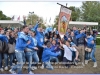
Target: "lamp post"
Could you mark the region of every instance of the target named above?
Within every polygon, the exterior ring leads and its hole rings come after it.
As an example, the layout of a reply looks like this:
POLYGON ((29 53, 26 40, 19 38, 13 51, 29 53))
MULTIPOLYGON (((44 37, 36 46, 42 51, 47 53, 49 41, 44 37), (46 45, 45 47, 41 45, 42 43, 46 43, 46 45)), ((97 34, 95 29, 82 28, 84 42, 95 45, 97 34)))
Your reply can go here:
POLYGON ((31 13, 31 25, 32 23, 32 14, 35 12, 29 12, 30 15, 31 13))

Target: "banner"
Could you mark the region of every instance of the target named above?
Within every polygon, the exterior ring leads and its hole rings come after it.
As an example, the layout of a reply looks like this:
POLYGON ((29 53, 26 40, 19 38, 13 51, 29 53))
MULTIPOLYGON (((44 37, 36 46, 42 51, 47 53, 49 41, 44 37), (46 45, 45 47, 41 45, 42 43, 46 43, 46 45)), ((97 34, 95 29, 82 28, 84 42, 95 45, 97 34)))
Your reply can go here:
POLYGON ((58 25, 58 30, 61 37, 63 37, 66 32, 67 28, 68 28, 69 20, 70 22, 71 13, 72 11, 67 8, 63 6, 61 6, 60 11, 58 25))

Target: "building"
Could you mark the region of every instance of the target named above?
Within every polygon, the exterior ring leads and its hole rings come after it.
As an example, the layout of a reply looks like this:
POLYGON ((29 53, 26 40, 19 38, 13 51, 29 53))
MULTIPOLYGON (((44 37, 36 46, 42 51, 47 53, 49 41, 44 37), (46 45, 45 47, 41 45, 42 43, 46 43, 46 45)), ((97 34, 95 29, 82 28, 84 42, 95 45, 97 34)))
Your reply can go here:
POLYGON ((94 27, 98 27, 98 22, 82 22, 74 21, 70 21, 69 24, 69 26, 67 27, 72 28, 74 26, 76 26, 78 28, 83 28, 85 26, 92 27, 96 26, 94 27))
MULTIPOLYGON (((91 27, 94 26, 98 26, 98 22, 82 22, 74 21, 70 21, 69 24, 69 26, 67 27, 72 28, 74 26, 78 27, 79 28, 83 28, 85 26, 91 27)), ((1 27, 7 27, 9 25, 12 27, 20 27, 24 25, 25 24, 20 21, 16 21, 8 20, 0 20, 0 23, 1 27)))
POLYGON ((25 24, 20 21, 16 21, 8 20, 0 20, 0 26, 3 27, 7 27, 9 25, 12 27, 20 27, 24 25, 25 24))

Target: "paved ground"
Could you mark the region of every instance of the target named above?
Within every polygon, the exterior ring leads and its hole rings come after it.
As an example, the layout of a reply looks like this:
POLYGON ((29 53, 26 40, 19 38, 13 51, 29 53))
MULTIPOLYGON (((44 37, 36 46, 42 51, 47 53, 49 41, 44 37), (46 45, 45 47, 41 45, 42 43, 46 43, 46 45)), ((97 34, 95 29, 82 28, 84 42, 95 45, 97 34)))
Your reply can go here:
MULTIPOLYGON (((83 67, 79 64, 78 66, 72 66, 72 67, 68 69, 69 68, 64 68, 63 66, 59 65, 53 65, 56 67, 55 69, 51 71, 52 70, 42 69, 34 70, 33 72, 36 74, 53 74, 51 73, 56 74, 81 74, 79 73, 83 74, 87 74, 85 73, 90 74, 100 74, 100 48, 98 48, 96 52, 96 55, 95 56, 97 60, 98 66, 97 68, 93 68, 92 65, 93 67, 93 63, 91 60, 88 65, 85 65, 85 67, 83 67), (60 68, 56 68, 58 67, 60 67, 60 68), (61 68, 61 67, 62 67, 63 68, 61 68)), ((0 74, 11 74, 7 71, 3 71, 5 72, 0 72, 0 74)), ((23 69, 23 73, 26 74, 27 74, 27 70, 25 69, 23 69)))

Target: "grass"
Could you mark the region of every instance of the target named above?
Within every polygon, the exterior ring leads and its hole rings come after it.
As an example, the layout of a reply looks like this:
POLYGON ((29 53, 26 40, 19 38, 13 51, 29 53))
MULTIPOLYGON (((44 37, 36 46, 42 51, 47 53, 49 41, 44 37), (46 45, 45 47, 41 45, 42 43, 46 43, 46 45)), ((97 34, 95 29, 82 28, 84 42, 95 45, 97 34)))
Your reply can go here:
POLYGON ((100 49, 100 45, 98 45, 95 47, 100 49))

